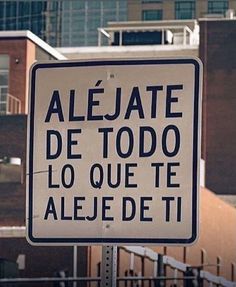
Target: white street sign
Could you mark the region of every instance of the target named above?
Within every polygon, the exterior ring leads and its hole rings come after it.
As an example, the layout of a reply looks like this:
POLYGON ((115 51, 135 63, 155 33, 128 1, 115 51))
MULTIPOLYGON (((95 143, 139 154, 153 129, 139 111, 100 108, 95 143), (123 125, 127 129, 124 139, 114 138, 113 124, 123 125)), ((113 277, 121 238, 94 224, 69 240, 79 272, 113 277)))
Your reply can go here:
POLYGON ((202 67, 199 59, 175 59, 123 60, 108 60, 38 63, 31 68, 30 110, 28 124, 27 212, 28 240, 35 245, 52 244, 138 244, 190 244, 196 240, 198 233, 198 202, 200 147, 200 132, 202 67))

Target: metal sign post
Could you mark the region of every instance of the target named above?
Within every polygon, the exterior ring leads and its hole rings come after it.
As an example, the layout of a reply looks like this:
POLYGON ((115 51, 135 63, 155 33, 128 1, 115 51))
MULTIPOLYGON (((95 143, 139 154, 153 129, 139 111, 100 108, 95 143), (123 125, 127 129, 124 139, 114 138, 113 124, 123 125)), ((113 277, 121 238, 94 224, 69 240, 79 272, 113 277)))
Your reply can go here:
MULTIPOLYGON (((77 259, 78 250, 76 245, 74 245, 73 248, 73 277, 76 278, 77 278, 77 262, 78 264, 77 259)), ((75 280, 73 283, 73 287, 77 287, 77 283, 75 280)))
POLYGON ((112 246, 108 245, 110 246, 103 246, 102 249, 102 265, 101 282, 101 286, 104 287, 116 287, 117 267, 117 246, 112 246))

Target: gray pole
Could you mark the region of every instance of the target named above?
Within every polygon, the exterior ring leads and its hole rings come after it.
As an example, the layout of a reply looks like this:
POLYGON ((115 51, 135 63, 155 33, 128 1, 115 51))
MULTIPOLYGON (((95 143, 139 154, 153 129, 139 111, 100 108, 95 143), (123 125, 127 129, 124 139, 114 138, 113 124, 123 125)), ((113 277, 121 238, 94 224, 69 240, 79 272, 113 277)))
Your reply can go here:
MULTIPOLYGON (((77 278, 77 247, 75 244, 73 247, 73 278, 77 278)), ((77 287, 77 283, 75 280, 73 283, 73 287, 77 287)))
POLYGON ((101 286, 104 287, 116 287, 117 269, 117 246, 103 246, 102 249, 102 257, 101 276, 101 286))

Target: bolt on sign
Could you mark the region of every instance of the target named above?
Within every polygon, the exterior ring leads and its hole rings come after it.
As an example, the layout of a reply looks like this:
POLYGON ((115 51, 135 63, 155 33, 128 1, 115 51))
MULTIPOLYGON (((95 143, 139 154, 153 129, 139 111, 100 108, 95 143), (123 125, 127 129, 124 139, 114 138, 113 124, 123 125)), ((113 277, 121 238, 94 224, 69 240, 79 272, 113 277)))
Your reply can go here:
POLYGON ((173 59, 67 61, 36 63, 31 70, 31 79, 28 126, 27 193, 27 226, 28 240, 34 245, 53 244, 134 244, 190 244, 196 240, 198 233, 198 204, 200 145, 201 93, 202 75, 202 65, 198 59, 187 58, 173 59))

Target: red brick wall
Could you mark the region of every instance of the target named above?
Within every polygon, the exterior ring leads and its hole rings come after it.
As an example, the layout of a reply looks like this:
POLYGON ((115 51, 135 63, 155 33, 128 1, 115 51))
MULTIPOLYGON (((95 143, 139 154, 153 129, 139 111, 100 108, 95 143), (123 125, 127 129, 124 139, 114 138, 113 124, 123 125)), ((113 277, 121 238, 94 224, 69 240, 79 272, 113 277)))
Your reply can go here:
POLYGON ((202 155, 206 162, 206 186, 210 189, 219 194, 236 194, 236 178, 235 174, 236 166, 236 130, 235 126, 236 120, 236 99, 235 95, 236 87, 236 59, 235 55, 236 43, 236 20, 222 20, 212 21, 200 21, 200 57, 203 61, 204 71, 203 109, 203 140, 202 155))
POLYGON ((28 77, 29 67, 33 62, 35 58, 35 45, 27 39, 0 39, 0 54, 8 54, 10 58, 10 62, 9 69, 10 70, 9 77, 9 93, 14 96, 20 99, 22 104, 22 114, 27 112, 26 106, 27 108, 28 77), (17 64, 16 60, 20 61, 17 64))

